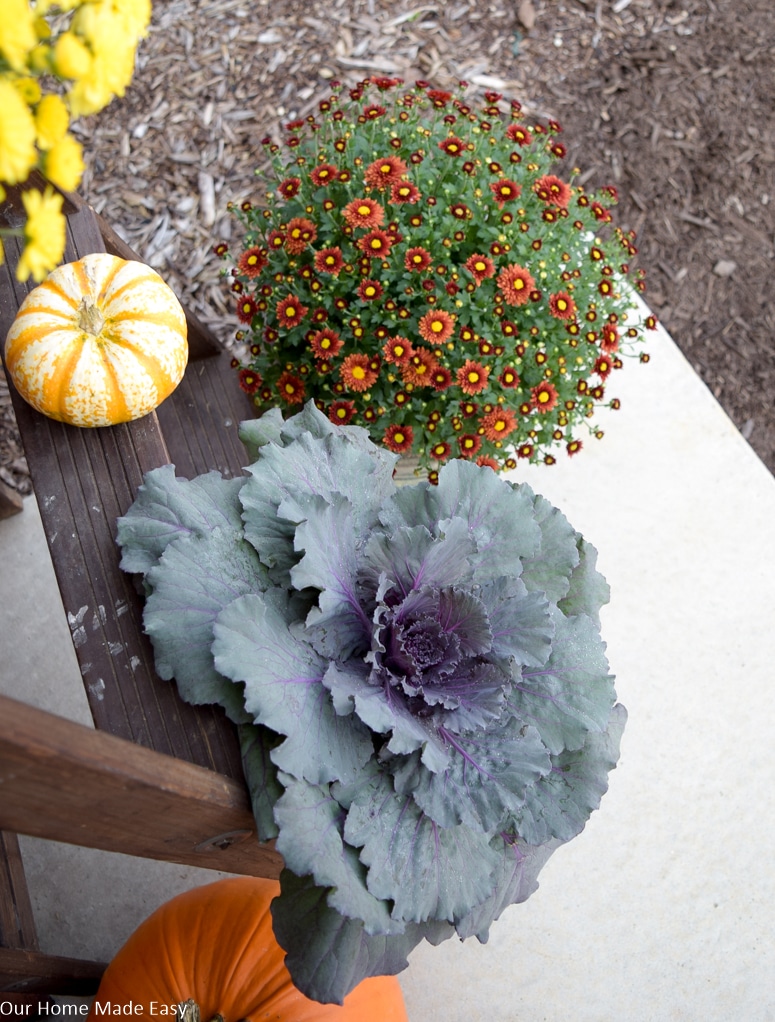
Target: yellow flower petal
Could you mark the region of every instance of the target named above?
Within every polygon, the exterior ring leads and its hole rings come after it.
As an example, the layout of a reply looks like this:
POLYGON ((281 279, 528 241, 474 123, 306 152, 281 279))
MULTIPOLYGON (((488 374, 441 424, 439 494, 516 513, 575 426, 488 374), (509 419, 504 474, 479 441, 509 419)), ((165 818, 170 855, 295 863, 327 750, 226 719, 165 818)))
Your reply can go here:
POLYGON ((66 104, 60 96, 55 94, 51 94, 43 97, 37 106, 35 113, 38 146, 43 149, 48 149, 65 136, 69 123, 69 114, 66 104))
POLYGON ((35 147, 35 122, 27 105, 13 86, 6 81, 0 81, 0 180, 10 184, 24 181, 37 161, 37 153, 35 147))
POLYGON ((80 182, 84 169, 81 145, 70 135, 66 135, 51 147, 44 159, 44 172, 46 176, 53 184, 66 191, 74 191, 80 182))
POLYGON ((79 80, 90 72, 92 64, 92 55, 84 43, 73 32, 69 31, 61 35, 54 46, 53 55, 54 67, 57 74, 64 78, 79 80))
POLYGON ((61 212, 63 197, 48 187, 43 194, 36 190, 28 190, 22 193, 22 199, 28 218, 24 228, 25 248, 19 261, 16 272, 17 280, 25 282, 31 274, 37 283, 62 260, 65 246, 65 219, 61 212))
POLYGON ((2 18, 0 18, 0 53, 15 70, 22 70, 26 65, 28 53, 37 43, 33 13, 27 0, 3 0, 2 18))

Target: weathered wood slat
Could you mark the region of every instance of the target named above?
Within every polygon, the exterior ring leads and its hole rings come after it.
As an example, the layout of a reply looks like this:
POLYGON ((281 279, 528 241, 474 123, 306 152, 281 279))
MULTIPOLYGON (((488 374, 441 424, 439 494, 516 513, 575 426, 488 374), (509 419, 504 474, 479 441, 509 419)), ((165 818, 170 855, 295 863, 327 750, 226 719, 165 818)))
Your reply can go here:
MULTIPOLYGON (((118 569, 119 552, 114 539, 116 518, 129 508, 146 471, 171 461, 156 412, 134 422, 103 429, 79 429, 45 418, 27 405, 9 382, 9 388, 66 613, 69 621, 91 711, 97 727, 174 756, 241 778, 242 770, 234 730, 218 707, 193 708, 180 699, 173 683, 161 682, 155 674, 152 648, 142 629, 142 604, 133 580, 118 569)), ((197 415, 196 430, 187 421, 197 397, 182 390, 164 403, 181 401, 181 413, 167 413, 167 430, 174 449, 189 456, 188 469, 193 476, 216 466, 227 474, 240 469, 235 425, 197 415)), ((71 197, 65 260, 104 248, 93 211, 84 204, 76 208, 71 197)), ((12 273, 19 253, 10 245, 6 265, 0 268, 0 333, 5 333, 29 287, 16 281, 12 273)), ((190 365, 195 378, 216 370, 220 356, 190 365)), ((6 217, 18 216, 18 197, 9 189, 9 200, 3 207, 6 217)))
POLYGON ((10 831, 0 830, 0 947, 38 950, 38 941, 32 908, 26 884, 21 854, 16 834, 10 831))
POLYGON ((41 1001, 45 1001, 45 994, 50 993, 71 996, 88 996, 96 993, 107 963, 47 955, 30 950, 0 948, 0 991, 4 992, 3 1001, 12 1009, 5 1013, 31 1018, 48 1013, 45 1005, 41 1008, 36 1005, 36 998, 24 997, 21 992, 41 994, 41 1001), (17 992, 17 996, 5 995, 9 991, 17 992))
POLYGON ((278 877, 283 861, 272 845, 258 843, 249 798, 244 784, 198 766, 175 759, 5 697, 0 697, 0 828, 39 837, 136 856, 255 876, 278 877))

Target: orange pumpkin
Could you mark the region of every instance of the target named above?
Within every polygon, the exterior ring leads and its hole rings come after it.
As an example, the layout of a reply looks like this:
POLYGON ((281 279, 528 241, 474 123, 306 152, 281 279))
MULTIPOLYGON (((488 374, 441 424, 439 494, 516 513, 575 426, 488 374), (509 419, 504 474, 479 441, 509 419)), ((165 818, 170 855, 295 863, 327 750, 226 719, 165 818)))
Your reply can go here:
POLYGON ((163 1022, 162 1014, 174 1022, 173 1007, 192 1000, 198 1007, 202 1022, 221 1016, 224 1022, 269 1022, 408 1022, 402 994, 396 977, 384 976, 365 979, 346 997, 342 1006, 318 1003, 305 997, 293 984, 284 963, 284 952, 274 938, 269 906, 281 887, 277 881, 246 877, 225 879, 182 893, 157 909, 130 937, 107 968, 90 1012, 89 1022, 116 1012, 116 1005, 135 1005, 134 1014, 147 1019, 154 1013, 163 1022))
POLYGON ((133 420, 151 412, 173 391, 183 377, 188 357, 186 317, 174 293, 155 271, 143 263, 124 260, 105 253, 97 253, 58 267, 25 298, 6 338, 5 363, 14 384, 23 398, 44 415, 76 426, 97 427, 133 420))

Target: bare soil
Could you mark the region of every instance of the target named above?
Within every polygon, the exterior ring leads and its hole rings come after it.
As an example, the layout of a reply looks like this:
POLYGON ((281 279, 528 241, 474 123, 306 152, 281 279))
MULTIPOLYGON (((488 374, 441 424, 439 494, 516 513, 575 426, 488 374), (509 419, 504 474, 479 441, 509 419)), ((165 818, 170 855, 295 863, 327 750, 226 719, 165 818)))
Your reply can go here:
MULTIPOLYGON (((620 192, 617 223, 638 233, 638 264, 647 270, 647 302, 770 471, 775 471, 775 10, 770 0, 351 0, 155 0, 152 31, 141 46, 136 75, 126 97, 76 126, 89 160, 81 191, 226 343, 237 328, 211 245, 236 230, 225 204, 255 193, 260 138, 309 110, 327 93, 331 78, 352 82, 374 73, 426 79, 443 88, 463 78, 481 92, 492 88, 522 102, 527 117, 555 118, 563 125, 569 165, 579 167, 589 188, 614 183, 620 192)), ((5 384, 0 381, 0 479, 26 494, 30 485, 5 384)))

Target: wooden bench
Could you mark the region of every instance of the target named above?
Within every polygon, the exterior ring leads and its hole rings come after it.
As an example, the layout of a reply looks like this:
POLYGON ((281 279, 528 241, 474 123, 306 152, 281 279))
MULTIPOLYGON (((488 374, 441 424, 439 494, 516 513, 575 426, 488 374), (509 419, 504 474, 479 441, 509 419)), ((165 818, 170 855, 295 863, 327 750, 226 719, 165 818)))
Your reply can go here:
MULTIPOLYGON (((218 707, 193 707, 181 701, 174 684, 157 678, 151 645, 142 628, 142 602, 131 578, 119 570, 119 552, 114 540, 116 518, 128 509, 146 470, 173 462, 179 475, 191 477, 215 468, 227 476, 240 474, 246 456, 237 432, 239 421, 252 416, 252 406, 237 385, 227 351, 188 313, 190 361, 182 384, 155 412, 138 421, 102 429, 78 429, 47 419, 21 400, 9 380, 14 409, 96 731, 0 696, 0 990, 65 993, 94 991, 104 965, 45 956, 39 951, 15 833, 19 833, 155 859, 260 876, 278 876, 283 860, 271 846, 258 844, 243 777, 235 729, 218 707)), ((67 219, 66 263, 105 249, 128 260, 139 258, 81 198, 67 193, 64 206, 67 219)), ((19 251, 7 242, 5 266, 0 267, 0 342, 33 284, 22 285, 13 277, 19 251)), ((15 226, 24 221, 19 189, 10 189, 0 209, 0 224, 15 226)))

